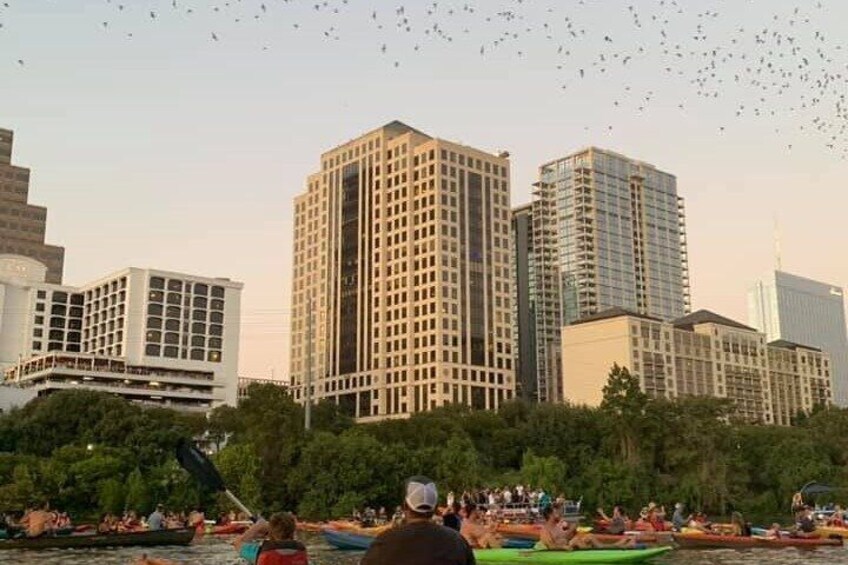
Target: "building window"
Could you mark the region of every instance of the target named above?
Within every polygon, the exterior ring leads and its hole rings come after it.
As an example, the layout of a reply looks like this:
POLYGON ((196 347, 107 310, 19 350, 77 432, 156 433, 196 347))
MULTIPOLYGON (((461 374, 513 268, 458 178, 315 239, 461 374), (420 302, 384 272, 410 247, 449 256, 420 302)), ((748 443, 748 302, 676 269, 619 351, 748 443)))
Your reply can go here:
POLYGON ((206 296, 208 293, 208 286, 204 284, 195 284, 194 287, 194 294, 206 296))
POLYGON ((165 330, 177 332, 180 330, 180 321, 173 319, 169 319, 165 321, 165 330))
POLYGON ((40 299, 45 299, 46 297, 46 291, 42 290, 38 290, 37 293, 37 298, 40 299))
POLYGON ((224 298, 225 293, 225 289, 222 287, 218 286, 214 286, 211 290, 211 296, 215 298, 224 298))
POLYGON ((208 354, 208 361, 213 362, 220 362, 221 360, 221 353, 218 351, 209 351, 208 354))
POLYGON ((164 335, 164 340, 166 344, 172 344, 174 345, 179 344, 179 334, 173 332, 169 332, 164 335))
POLYGON ((146 332, 146 338, 148 342, 157 342, 155 343, 161 342, 161 332, 156 330, 151 330, 146 332))
POLYGON ((168 280, 168 290, 175 291, 182 291, 183 288, 182 281, 173 279, 168 280))
POLYGON ((39 312, 44 312, 45 310, 45 304, 43 303, 37 303, 36 306, 36 311, 39 312))
POLYGON ((148 344, 145 349, 145 355, 150 356, 160 356, 160 345, 148 344))
POLYGON ((32 344, 32 349, 35 351, 41 351, 42 347, 42 343, 39 341, 33 341, 32 344))
POLYGON ((162 329, 162 319, 155 317, 148 317, 147 322, 147 328, 152 329, 162 329))
POLYGON ((222 312, 216 312, 211 312, 210 315, 210 322, 219 324, 223 324, 224 316, 222 312))
POLYGON ((149 315, 160 316, 163 314, 163 306, 160 304, 152 304, 148 304, 147 312, 149 315))
POLYGON ((174 346, 165 346, 163 349, 163 356, 170 358, 178 358, 178 347, 174 346))
POLYGON ((165 289, 165 283, 164 278, 160 277, 151 277, 150 280, 150 285, 149 285, 151 289, 165 289))
POLYGON ((149 294, 149 300, 152 302, 158 302, 160 303, 164 301, 164 293, 160 291, 156 290, 158 291, 151 291, 149 294))
POLYGON ((204 358, 204 350, 202 349, 192 349, 191 352, 190 358, 193 360, 197 360, 202 361, 204 358))

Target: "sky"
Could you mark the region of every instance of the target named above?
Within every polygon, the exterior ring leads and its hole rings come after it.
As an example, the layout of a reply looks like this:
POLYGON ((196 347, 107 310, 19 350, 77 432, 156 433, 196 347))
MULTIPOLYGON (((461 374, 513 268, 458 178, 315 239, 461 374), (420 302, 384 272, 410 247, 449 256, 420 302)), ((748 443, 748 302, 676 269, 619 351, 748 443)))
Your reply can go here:
POLYGON ((228 0, 5 0, 0 3, 0 126, 15 130, 13 163, 32 168, 30 202, 48 207, 48 241, 66 247, 65 283, 79 284, 127 266, 151 267, 244 281, 240 372, 243 376, 287 378, 293 202, 324 151, 396 119, 432 135, 491 151, 507 150, 511 153, 513 205, 528 203, 539 165, 591 144, 615 150, 676 175, 686 207, 693 305, 746 321, 746 288, 775 265, 775 231, 779 233, 783 269, 844 287, 848 279, 848 232, 844 229, 848 172, 845 110, 837 93, 847 91, 848 50, 839 43, 848 3, 834 1, 730 0, 411 2, 407 0, 228 0))

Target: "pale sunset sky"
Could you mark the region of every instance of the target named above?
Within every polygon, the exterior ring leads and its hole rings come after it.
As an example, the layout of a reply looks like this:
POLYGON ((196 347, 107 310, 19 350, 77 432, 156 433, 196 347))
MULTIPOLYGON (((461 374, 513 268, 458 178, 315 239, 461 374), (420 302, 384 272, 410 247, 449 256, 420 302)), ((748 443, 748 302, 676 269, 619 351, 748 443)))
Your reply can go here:
POLYGON ((540 164, 591 144, 652 163, 677 176, 679 192, 686 200, 693 305, 746 322, 746 289, 775 264, 774 223, 779 223, 784 270, 842 286, 848 281, 846 216, 848 168, 837 91, 848 92, 848 49, 841 46, 848 3, 840 1, 602 0, 437 2, 362 0, 227 0, 92 0, 9 0, 0 10, 0 126, 15 130, 13 163, 32 168, 30 203, 48 206, 48 242, 66 246, 65 283, 76 285, 127 266, 152 267, 244 281, 240 369, 243 376, 287 378, 293 201, 324 151, 395 119, 436 136, 494 152, 511 152, 513 205, 526 203, 540 164))

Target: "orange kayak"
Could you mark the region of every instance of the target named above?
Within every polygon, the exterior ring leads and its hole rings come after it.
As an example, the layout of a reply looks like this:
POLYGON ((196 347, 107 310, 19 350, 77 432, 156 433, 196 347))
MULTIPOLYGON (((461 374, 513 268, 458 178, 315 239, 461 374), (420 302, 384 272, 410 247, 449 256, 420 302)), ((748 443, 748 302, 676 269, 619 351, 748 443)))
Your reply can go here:
POLYGON ((539 540, 540 530, 540 526, 533 524, 498 524, 496 532, 508 538, 521 539, 539 540))

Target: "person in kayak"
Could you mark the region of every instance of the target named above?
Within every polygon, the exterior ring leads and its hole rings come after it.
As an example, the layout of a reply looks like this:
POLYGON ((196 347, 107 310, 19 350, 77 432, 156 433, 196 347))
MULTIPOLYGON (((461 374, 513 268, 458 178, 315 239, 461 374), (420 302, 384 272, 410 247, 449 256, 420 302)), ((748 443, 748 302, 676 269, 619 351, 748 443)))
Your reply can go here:
POLYGON ((672 526, 675 531, 681 532, 684 527, 688 524, 692 517, 691 515, 687 516, 684 515, 685 507, 683 503, 679 502, 675 504, 674 511, 672 517, 672 526))
POLYGON ((835 505, 834 510, 832 514, 827 520, 827 525, 833 527, 845 528, 844 512, 840 505, 835 505))
POLYGON ((602 520, 604 520, 607 524, 605 528, 606 533, 616 535, 624 534, 627 528, 626 519, 620 506, 614 506, 612 516, 610 517, 605 514, 602 508, 598 508, 597 511, 602 520))
POLYGON ((261 519, 254 524, 237 539, 233 544, 240 557, 255 565, 308 565, 308 556, 306 548, 302 543, 294 539, 296 524, 294 517, 289 513, 276 513, 267 520, 261 519))
POLYGON ((360 563, 362 565, 476 565, 474 554, 471 548, 457 531, 433 523, 432 519, 438 503, 438 492, 432 480, 422 476, 416 476, 407 480, 404 499, 405 521, 402 525, 389 529, 374 540, 360 563))
POLYGON ((575 522, 563 528, 562 521, 559 510, 550 506, 542 509, 542 515, 545 520, 540 531, 540 544, 549 550, 564 550, 568 551, 578 549, 629 548, 635 547, 635 540, 626 538, 607 545, 601 542, 591 534, 577 535, 579 525, 575 522))
POLYGON ((806 506, 798 515, 796 519, 796 528, 793 534, 797 537, 815 537, 818 535, 815 533, 816 527, 814 519, 812 507, 806 506))
POLYGON ((461 523, 460 533, 472 548, 480 549, 495 548, 500 548, 502 544, 502 540, 492 527, 487 527, 483 522, 482 515, 480 509, 471 503, 470 505, 466 506, 465 513, 466 517, 461 523))
POLYGON ((45 503, 26 513, 19 523, 25 529, 26 537, 33 538, 39 537, 44 535, 53 529, 53 516, 49 511, 49 506, 45 503))

